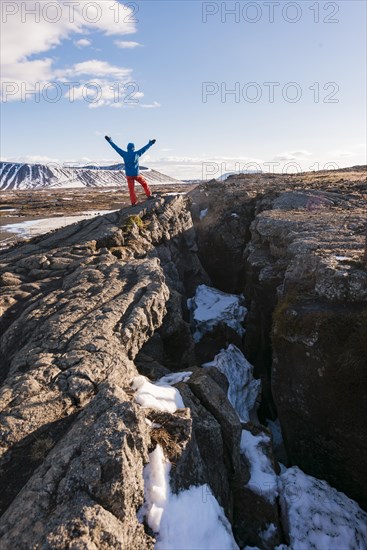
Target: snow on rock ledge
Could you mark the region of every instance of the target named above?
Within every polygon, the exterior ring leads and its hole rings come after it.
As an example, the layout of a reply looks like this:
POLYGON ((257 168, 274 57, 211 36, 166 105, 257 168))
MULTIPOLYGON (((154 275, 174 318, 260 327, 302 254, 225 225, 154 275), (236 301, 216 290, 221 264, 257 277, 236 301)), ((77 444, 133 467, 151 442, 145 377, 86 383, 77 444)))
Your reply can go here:
POLYGON ((178 409, 185 408, 180 392, 170 385, 182 381, 186 381, 193 372, 183 372, 181 373, 173 373, 162 378, 155 384, 151 383, 147 378, 141 375, 134 378, 132 385, 132 389, 136 390, 135 398, 135 402, 139 404, 144 408, 151 408, 162 411, 173 413, 178 409))
POLYGON ((280 477, 280 499, 283 521, 288 528, 291 549, 300 550, 367 550, 367 514, 361 510, 357 503, 332 487, 325 481, 319 480, 302 472, 299 467, 295 466, 286 470, 280 477))
POLYGON ((192 374, 192 371, 185 371, 187 372, 183 372, 171 373, 162 377, 156 383, 156 385, 161 386, 170 386, 176 384, 180 382, 187 382, 192 374))
POLYGON ((241 437, 241 453, 246 456, 250 466, 250 479, 247 485, 252 491, 263 496, 272 503, 278 495, 278 484, 277 477, 272 464, 269 458, 264 451, 263 445, 270 445, 270 438, 264 434, 254 435, 249 431, 243 429, 241 437))
POLYGON ((243 297, 238 295, 228 294, 205 285, 198 285, 195 296, 189 299, 187 303, 191 316, 193 326, 195 330, 193 336, 195 341, 199 342, 203 335, 211 330, 221 322, 223 322, 238 333, 242 337, 244 333, 243 322, 247 313, 247 309, 243 305, 243 297))
POLYGON ((238 414, 241 421, 246 422, 250 421, 256 413, 256 402, 261 390, 261 381, 253 378, 253 367, 247 360, 241 351, 235 346, 231 344, 226 350, 222 350, 218 355, 216 355, 213 361, 203 364, 202 367, 215 367, 226 376, 229 383, 228 394, 228 399, 238 414))
POLYGON ((155 533, 159 532, 162 517, 164 510, 167 505, 168 496, 170 491, 169 482, 169 475, 171 466, 169 462, 165 460, 164 454, 161 446, 157 445, 156 449, 148 455, 150 462, 144 469, 144 486, 145 502, 143 508, 140 512, 141 520, 145 517, 149 526, 155 533))
POLYGON ((156 535, 155 550, 216 550, 220 549, 233 550, 239 550, 233 536, 231 526, 222 509, 213 495, 208 485, 194 486, 177 494, 171 494, 169 479, 171 465, 165 458, 162 449, 158 444, 156 448, 149 456, 150 462, 144 469, 145 495, 145 504, 139 514, 141 518, 145 516, 147 522, 156 535))

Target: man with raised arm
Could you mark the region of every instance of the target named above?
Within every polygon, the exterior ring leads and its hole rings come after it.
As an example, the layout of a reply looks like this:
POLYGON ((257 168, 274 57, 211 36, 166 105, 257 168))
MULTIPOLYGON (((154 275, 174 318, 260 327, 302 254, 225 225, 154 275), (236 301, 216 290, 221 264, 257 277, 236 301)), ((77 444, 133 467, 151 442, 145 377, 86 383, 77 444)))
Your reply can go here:
POLYGON ((105 136, 105 138, 116 152, 124 159, 126 176, 130 195, 131 204, 134 205, 137 203, 137 198, 135 192, 135 180, 142 185, 143 188, 147 197, 150 198, 152 194, 147 182, 143 177, 139 175, 139 159, 150 147, 156 143, 155 139, 149 141, 149 143, 135 152, 135 146, 132 142, 127 145, 127 151, 120 149, 112 140, 110 136, 105 136))

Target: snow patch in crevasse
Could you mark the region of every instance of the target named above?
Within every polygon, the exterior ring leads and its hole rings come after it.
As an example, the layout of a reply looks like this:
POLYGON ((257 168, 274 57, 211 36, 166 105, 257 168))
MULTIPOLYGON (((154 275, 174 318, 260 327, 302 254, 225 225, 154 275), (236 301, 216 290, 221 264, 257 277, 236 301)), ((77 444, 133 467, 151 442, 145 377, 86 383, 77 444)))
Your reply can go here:
POLYGON ((192 371, 185 371, 187 372, 183 372, 171 373, 160 378, 156 383, 156 385, 163 386, 176 384, 180 382, 187 382, 192 374, 192 371))
POLYGON ((276 533, 277 529, 275 525, 273 523, 269 523, 265 529, 260 533, 260 537, 263 541, 267 542, 272 539, 272 538, 276 533))
POLYGON ((191 316, 192 324, 195 330, 193 336, 195 342, 199 342, 204 334, 211 331, 215 326, 222 322, 237 332, 242 337, 245 331, 242 325, 248 310, 243 306, 244 300, 242 296, 228 294, 205 285, 199 285, 193 298, 188 299, 187 303, 191 316))
POLYGON ((218 502, 211 492, 208 485, 193 486, 177 495, 171 495, 168 502, 169 507, 163 515, 155 549, 160 550, 239 550, 234 539, 231 526, 218 502))
POLYGON ((158 444, 156 448, 149 456, 149 464, 143 468, 145 502, 140 513, 146 520, 149 526, 155 533, 159 532, 162 516, 165 509, 170 491, 169 478, 171 464, 165 460, 164 454, 161 447, 158 444))
POLYGON ((214 360, 202 365, 204 367, 215 367, 226 376, 229 383, 228 394, 228 399, 236 411, 241 421, 246 422, 250 421, 256 414, 256 404, 261 388, 261 381, 253 378, 253 367, 247 360, 241 351, 231 343, 226 350, 221 350, 219 354, 215 356, 214 360))
POLYGON ((325 481, 317 479, 302 472, 298 467, 293 466, 280 475, 279 487, 280 491, 280 501, 283 521, 288 528, 290 543, 289 548, 293 550, 367 550, 367 514, 361 510, 357 503, 350 499, 344 494, 332 487, 325 481))
POLYGON ((153 408, 157 410, 173 413, 180 408, 185 408, 180 392, 175 388, 170 386, 181 381, 187 381, 192 372, 183 372, 181 373, 173 373, 162 378, 154 384, 150 382, 147 378, 141 375, 134 378, 132 385, 132 389, 136 390, 135 398, 135 402, 139 404, 144 408, 153 408))
POLYGON ((241 453, 248 459, 250 467, 250 479, 247 485, 253 492, 263 496, 273 503, 278 495, 278 487, 277 476, 270 460, 262 448, 262 444, 270 445, 270 438, 263 434, 253 436, 249 430, 243 430, 241 436, 241 453))
MULTIPOLYGON (((283 467, 280 477, 275 474, 271 461, 264 452, 263 444, 269 445, 269 439, 264 433, 254 437, 248 430, 243 430, 241 438, 241 452, 249 460, 251 477, 247 487, 273 502, 279 493, 283 520, 290 537, 290 546, 281 544, 274 550, 329 550, 333 549, 367 550, 367 516, 356 503, 326 483, 305 474, 296 467, 288 469, 283 467)), ((162 449, 158 446, 150 456, 151 460, 144 471, 145 487, 145 505, 139 515, 145 514, 149 525, 157 535, 156 550, 223 549, 237 548, 227 518, 207 485, 191 488, 176 495, 171 495, 169 483, 170 464, 165 460, 162 449)), ((162 378, 154 385, 143 377, 138 377, 136 400, 148 406, 172 412, 183 406, 181 395, 168 385, 187 380, 190 373, 176 373, 162 378)), ((223 370, 232 385, 235 396, 232 405, 236 402, 236 395, 240 395, 241 377, 232 376, 232 366, 226 365, 223 370)), ((261 535, 264 542, 271 536, 274 526, 270 523, 261 535)), ((214 322, 204 323, 210 329, 201 327, 203 335, 222 319, 213 316, 214 322)), ((231 296, 209 288, 220 295, 231 296)), ((254 547, 246 546, 244 550, 249 550, 254 547)))
POLYGON ((170 464, 165 458, 162 448, 158 445, 154 451, 149 455, 150 461, 144 469, 145 504, 139 515, 144 515, 149 526, 156 535, 155 550, 239 550, 233 536, 231 526, 222 509, 213 495, 208 485, 194 486, 176 495, 171 493, 169 482, 170 464))
MULTIPOLYGON (((148 524, 156 535, 155 550, 215 550, 220 549, 239 550, 234 539, 231 526, 223 511, 207 484, 197 487, 193 486, 177 495, 171 493, 169 479, 171 465, 165 458, 162 449, 158 444, 156 448, 149 456, 150 462, 144 469, 144 486, 145 502, 138 515, 141 520, 145 517, 148 524)), ((178 390, 170 385, 188 380, 193 372, 181 372, 170 374, 163 377, 155 384, 150 383, 144 376, 138 376, 134 379, 132 387, 136 390, 135 401, 143 407, 151 407, 173 413, 179 408, 184 407, 181 395, 178 390)))

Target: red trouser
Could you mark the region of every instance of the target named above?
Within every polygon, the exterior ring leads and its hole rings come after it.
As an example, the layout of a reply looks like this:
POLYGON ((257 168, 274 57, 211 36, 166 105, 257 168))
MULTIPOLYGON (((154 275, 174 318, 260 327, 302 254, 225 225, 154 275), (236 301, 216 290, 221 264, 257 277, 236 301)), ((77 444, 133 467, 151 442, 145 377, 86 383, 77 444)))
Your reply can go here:
POLYGON ((141 176, 127 176, 127 180, 130 196, 131 203, 132 205, 136 204, 137 200, 137 198, 135 192, 135 186, 134 184, 135 180, 141 184, 144 190, 147 197, 151 197, 151 191, 145 179, 141 176))

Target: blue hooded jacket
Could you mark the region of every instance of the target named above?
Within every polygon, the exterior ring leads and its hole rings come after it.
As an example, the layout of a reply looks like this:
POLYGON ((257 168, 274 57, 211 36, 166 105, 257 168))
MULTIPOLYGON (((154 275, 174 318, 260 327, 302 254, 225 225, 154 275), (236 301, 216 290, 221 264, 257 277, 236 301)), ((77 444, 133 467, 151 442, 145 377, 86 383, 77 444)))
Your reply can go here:
POLYGON ((113 149, 124 159, 126 176, 139 176, 139 158, 153 145, 153 141, 149 141, 147 145, 140 149, 135 152, 135 146, 133 143, 129 143, 127 147, 127 151, 120 149, 111 139, 109 142, 113 149))

